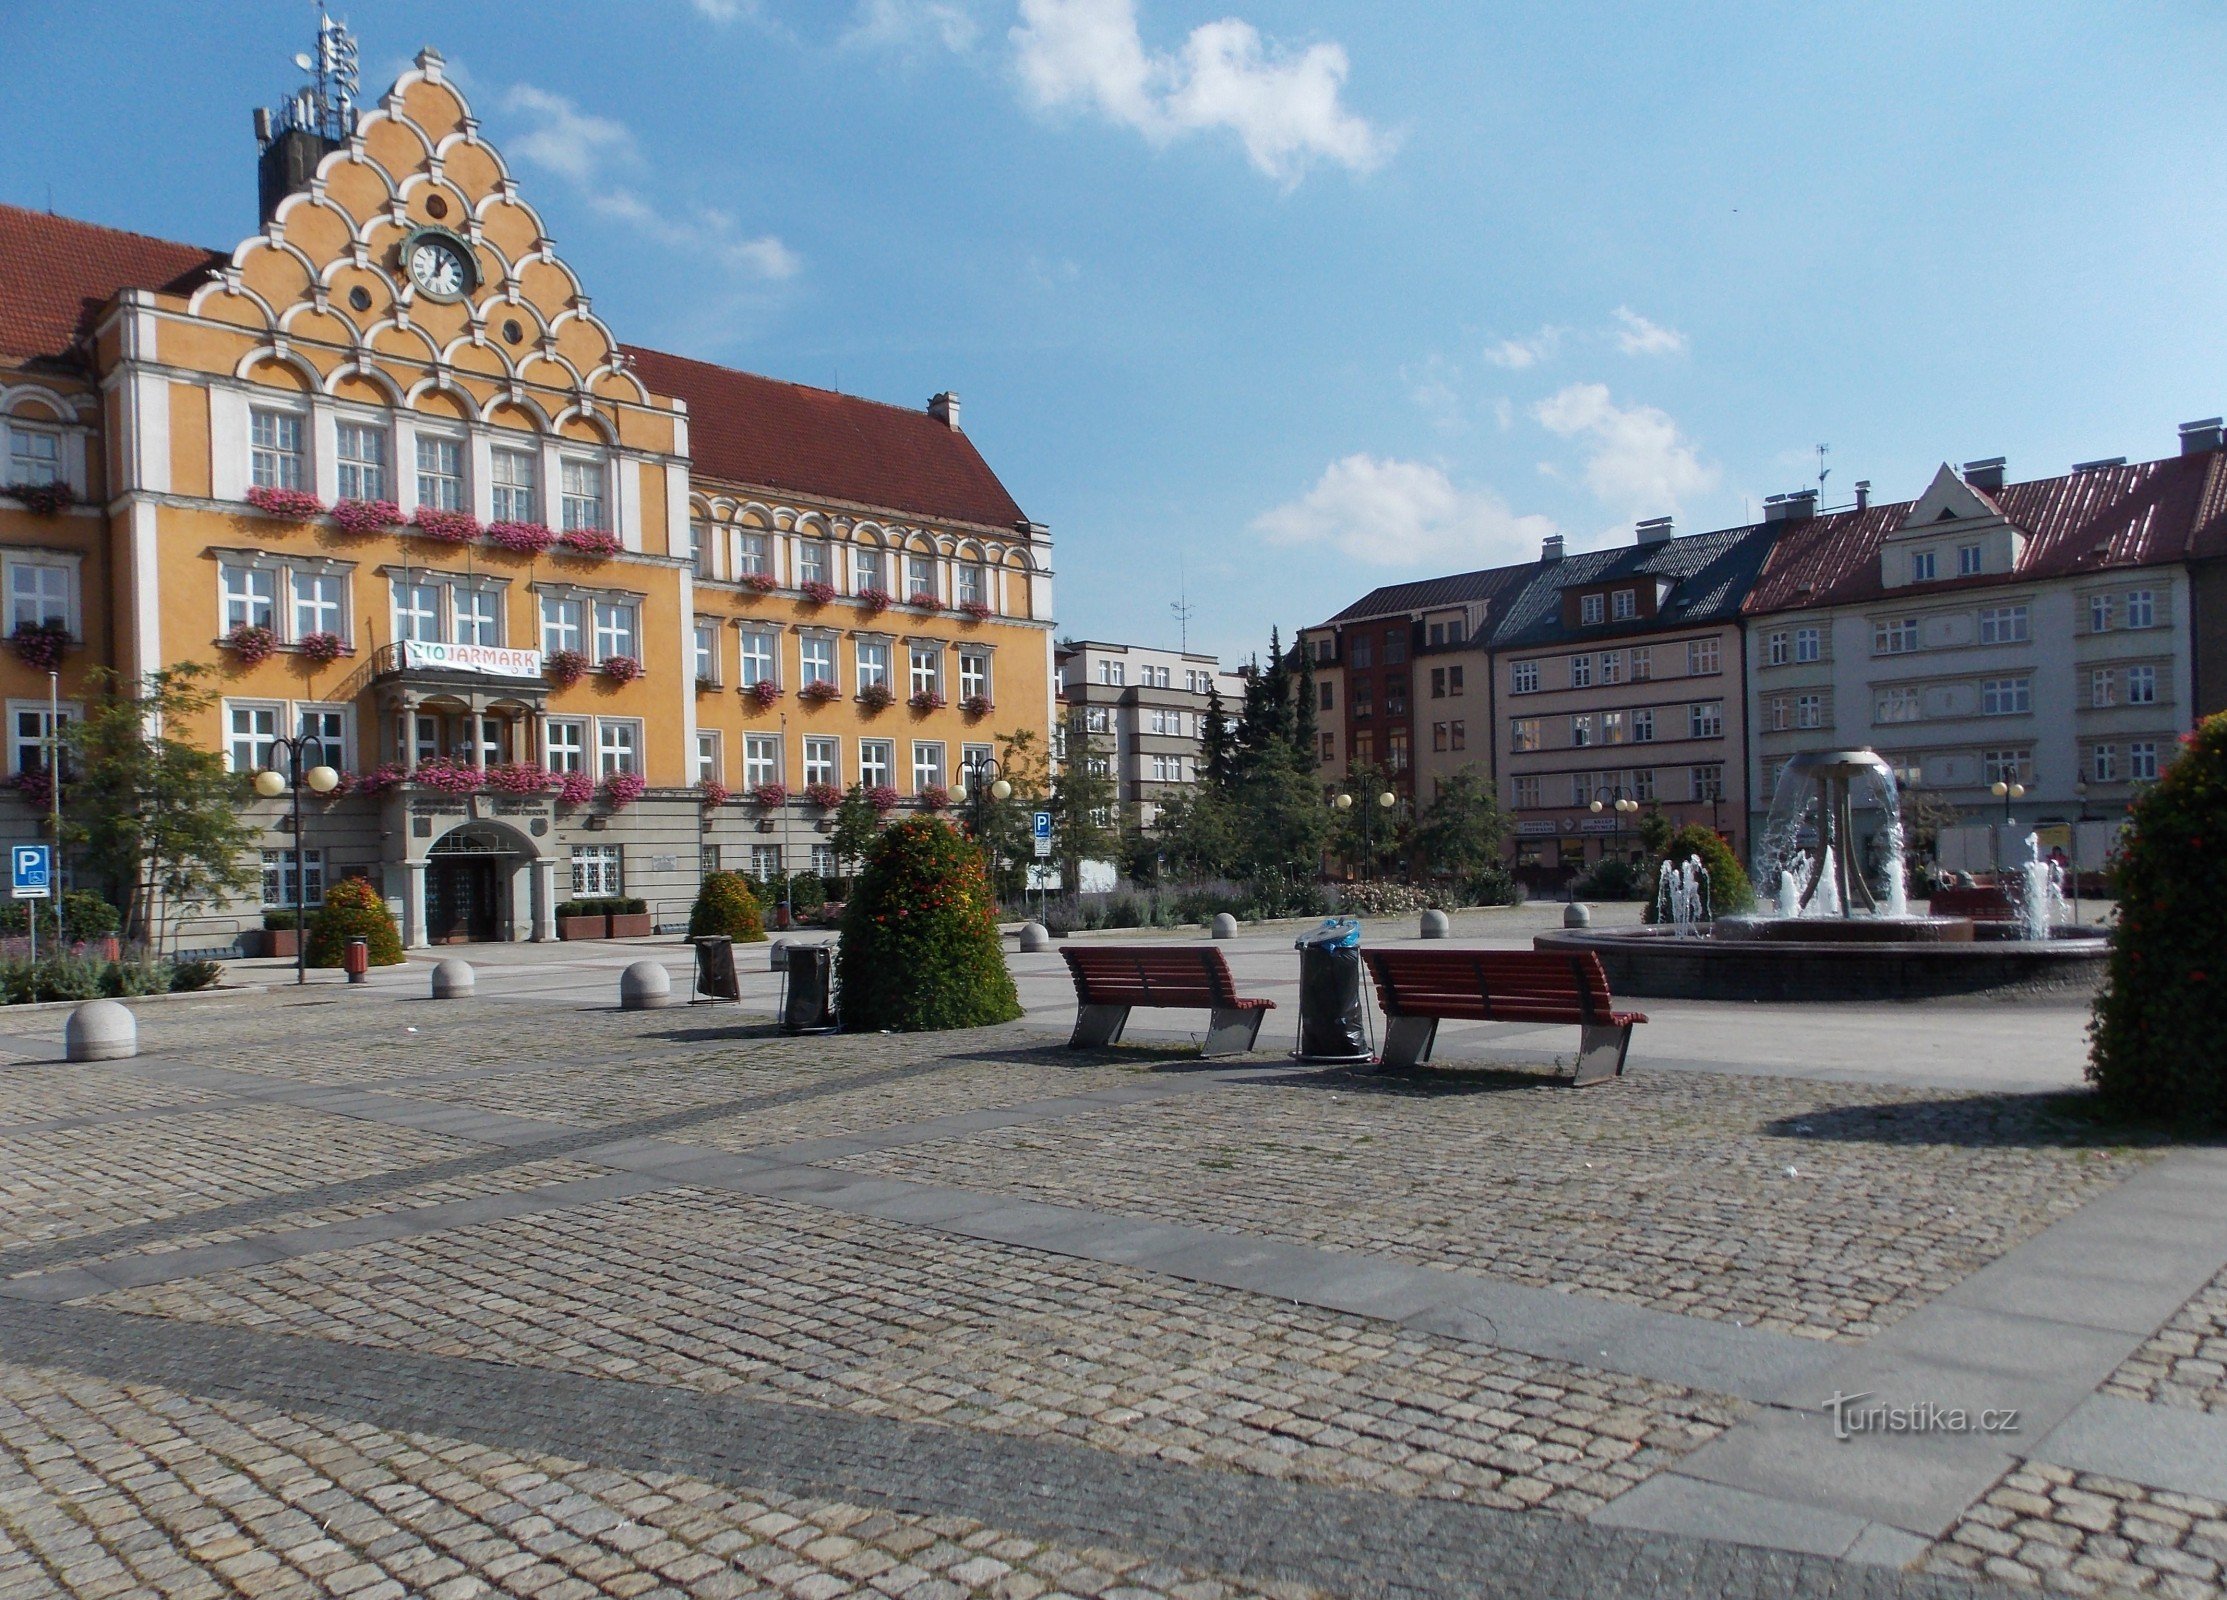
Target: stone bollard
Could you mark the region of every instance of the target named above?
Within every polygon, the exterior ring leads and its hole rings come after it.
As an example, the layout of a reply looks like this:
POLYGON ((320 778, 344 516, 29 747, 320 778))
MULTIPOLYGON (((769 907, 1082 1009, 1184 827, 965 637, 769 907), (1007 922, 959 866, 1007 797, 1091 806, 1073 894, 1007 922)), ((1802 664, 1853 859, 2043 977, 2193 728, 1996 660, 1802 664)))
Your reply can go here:
POLYGON ((651 1009, 669 1006, 671 999, 671 978, 667 970, 661 963, 651 960, 642 960, 629 965, 622 974, 620 982, 620 1003, 623 1010, 651 1009))
POLYGON ((1024 922, 1019 934, 1019 949, 1024 953, 1036 953, 1048 949, 1051 944, 1051 936, 1043 924, 1034 921, 1024 922))
POLYGON ((66 1059, 71 1062, 97 1061, 128 1058, 137 1056, 137 1020, 129 1008, 112 999, 97 999, 76 1007, 69 1015, 65 1027, 66 1059))
POLYGON ((1433 908, 1422 910, 1420 921, 1420 938, 1427 940, 1444 939, 1450 936, 1450 920, 1444 911, 1433 908))
POLYGON ((1237 936, 1238 928, 1237 920, 1232 913, 1222 912, 1213 917, 1210 927, 1210 937, 1217 940, 1233 939, 1237 936))
POLYGON ((431 997, 437 1000, 473 997, 476 987, 476 973, 471 965, 459 958, 445 958, 436 964, 431 977, 431 997))
POLYGON ((1581 929, 1590 927, 1591 921, 1589 905, 1581 902, 1573 902, 1566 906, 1563 919, 1563 926, 1567 929, 1581 929))

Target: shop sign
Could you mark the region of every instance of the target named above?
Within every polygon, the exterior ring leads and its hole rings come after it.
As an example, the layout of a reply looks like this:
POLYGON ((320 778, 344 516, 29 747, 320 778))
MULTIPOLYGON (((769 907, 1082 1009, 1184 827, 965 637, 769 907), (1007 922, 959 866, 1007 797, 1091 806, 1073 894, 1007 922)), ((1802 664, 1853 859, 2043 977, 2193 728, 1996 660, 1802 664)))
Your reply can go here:
POLYGON ((1558 824, 1552 820, 1519 821, 1516 831, 1519 836, 1532 837, 1551 837, 1557 832, 1558 824))
POLYGON ((1579 831, 1584 834, 1606 834, 1618 832, 1620 828, 1619 819, 1607 817, 1588 817, 1579 822, 1579 831))

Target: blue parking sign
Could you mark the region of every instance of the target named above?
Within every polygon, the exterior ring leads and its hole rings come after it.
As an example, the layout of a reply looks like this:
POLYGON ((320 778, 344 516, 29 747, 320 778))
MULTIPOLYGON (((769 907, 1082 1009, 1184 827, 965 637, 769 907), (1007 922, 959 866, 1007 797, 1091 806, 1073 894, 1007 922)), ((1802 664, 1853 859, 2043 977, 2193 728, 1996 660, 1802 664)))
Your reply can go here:
POLYGON ((1034 837, 1040 839, 1049 839, 1052 834, 1052 813, 1046 810, 1034 811, 1032 818, 1032 832, 1034 837))
POLYGON ((52 864, 52 847, 44 844, 20 844, 11 847, 12 898, 19 899, 51 898, 52 864))

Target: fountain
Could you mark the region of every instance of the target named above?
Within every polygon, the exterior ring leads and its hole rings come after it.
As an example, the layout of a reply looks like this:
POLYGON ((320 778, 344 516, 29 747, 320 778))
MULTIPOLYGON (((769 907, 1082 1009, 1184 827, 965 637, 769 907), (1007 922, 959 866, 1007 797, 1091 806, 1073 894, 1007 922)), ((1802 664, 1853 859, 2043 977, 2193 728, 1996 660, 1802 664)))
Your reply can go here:
POLYGON ((1908 900, 1900 797, 1890 763, 1868 748, 1797 754, 1783 769, 1755 849, 1754 881, 1767 890, 1757 913, 1712 916, 1710 885, 1698 859, 1660 867, 1654 924, 1638 928, 1568 930, 1535 938, 1538 949, 1591 950, 1600 956, 1616 992, 1647 996, 1795 1001, 1865 999, 2092 988, 2100 977, 2107 944, 2101 930, 2066 925, 2061 869, 2043 857, 2036 837, 2027 838, 2029 860, 2019 872, 2021 920, 2002 924, 1913 913, 1908 900))

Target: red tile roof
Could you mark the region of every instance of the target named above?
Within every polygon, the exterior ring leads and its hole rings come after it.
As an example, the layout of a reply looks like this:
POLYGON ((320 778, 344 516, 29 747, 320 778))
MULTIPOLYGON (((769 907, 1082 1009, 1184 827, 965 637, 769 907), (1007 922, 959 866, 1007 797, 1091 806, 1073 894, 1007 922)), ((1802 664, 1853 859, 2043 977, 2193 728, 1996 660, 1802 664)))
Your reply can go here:
POLYGON ((166 289, 181 286, 227 258, 221 253, 0 203, 0 355, 25 358, 64 356, 79 337, 90 332, 95 314, 125 288, 166 289))
POLYGON ((670 354, 625 345, 639 377, 653 392, 682 399, 688 404, 690 449, 696 474, 737 485, 821 495, 849 503, 1011 530, 1025 515, 968 438, 925 412, 768 378, 670 354))
MULTIPOLYGON (((2096 571, 2227 556, 2227 452, 2210 451, 2011 484, 1985 495, 2027 538, 2017 572, 1897 587, 1896 596, 1914 598, 1948 590, 1992 586, 2096 571)), ((1815 516, 1782 532, 1742 609, 1749 614, 1874 600, 1886 595, 1879 559, 1880 542, 1902 525, 1912 501, 1815 516)))

